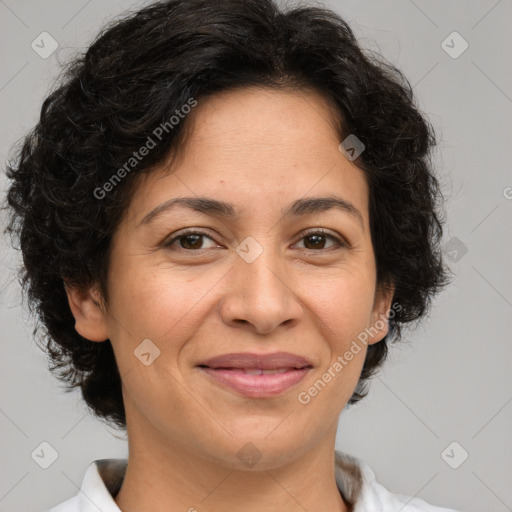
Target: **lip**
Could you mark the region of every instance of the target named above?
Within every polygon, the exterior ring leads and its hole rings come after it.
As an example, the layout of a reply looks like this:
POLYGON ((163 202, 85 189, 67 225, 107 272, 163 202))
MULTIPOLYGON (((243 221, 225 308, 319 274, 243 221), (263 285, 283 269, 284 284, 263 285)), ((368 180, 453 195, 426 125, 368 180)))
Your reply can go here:
POLYGON ((262 369, 295 368, 302 368, 312 366, 311 362, 304 357, 294 354, 286 352, 276 352, 268 354, 244 353, 230 353, 217 356, 200 363, 198 366, 205 366, 216 369, 219 368, 258 368, 262 369))
POLYGON ((225 354, 210 359, 197 365, 202 371, 221 385, 229 388, 240 394, 254 398, 268 398, 280 395, 300 382, 311 369, 312 365, 308 359, 297 355, 285 352, 278 352, 270 354, 238 353, 225 354), (245 373, 254 369, 279 371, 279 373, 261 374, 245 373))

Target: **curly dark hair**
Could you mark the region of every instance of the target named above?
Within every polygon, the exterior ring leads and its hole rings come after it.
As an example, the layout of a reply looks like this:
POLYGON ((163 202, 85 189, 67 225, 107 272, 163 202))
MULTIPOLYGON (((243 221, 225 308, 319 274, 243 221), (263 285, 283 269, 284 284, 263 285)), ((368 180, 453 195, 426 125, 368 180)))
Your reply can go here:
POLYGON ((360 48, 351 28, 336 13, 324 8, 298 5, 284 10, 271 0, 169 0, 151 4, 108 24, 84 53, 77 54, 63 69, 62 76, 42 105, 39 122, 21 142, 5 172, 11 181, 7 194, 9 220, 6 230, 14 247, 22 250, 23 262, 18 277, 32 312, 39 321, 32 332, 48 355, 51 371, 67 384, 67 391, 79 386, 86 404, 97 417, 124 430, 126 424, 120 376, 110 341, 100 343, 87 340, 76 332, 63 281, 82 290, 96 282, 108 305, 107 280, 111 238, 129 204, 141 175, 150 172, 184 144, 186 121, 163 134, 159 142, 136 167, 107 194, 98 199, 98 191, 164 121, 168 119, 192 98, 203 99, 216 93, 249 86, 319 91, 336 110, 340 141, 354 133, 366 149, 354 162, 366 175, 370 189, 369 208, 372 241, 376 257, 377 283, 381 286, 395 285, 393 301, 400 306, 389 320, 389 334, 380 342, 369 346, 359 382, 349 404, 367 395, 366 381, 387 358, 387 342, 401 339, 401 327, 426 315, 433 296, 449 281, 440 246, 443 228, 440 185, 433 172, 431 150, 436 144, 433 128, 417 107, 411 85, 400 71, 376 53, 360 48))

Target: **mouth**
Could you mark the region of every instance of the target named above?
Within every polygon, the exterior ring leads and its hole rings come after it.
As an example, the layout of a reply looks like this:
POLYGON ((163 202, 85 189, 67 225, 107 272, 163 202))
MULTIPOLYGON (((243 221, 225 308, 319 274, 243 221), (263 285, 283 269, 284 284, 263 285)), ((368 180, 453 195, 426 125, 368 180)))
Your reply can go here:
POLYGON ((226 389, 227 388, 241 395, 256 398, 268 398, 277 396, 289 390, 300 382, 313 367, 307 359, 294 354, 281 352, 267 355, 246 353, 230 354, 215 357, 196 366, 217 384, 226 389))

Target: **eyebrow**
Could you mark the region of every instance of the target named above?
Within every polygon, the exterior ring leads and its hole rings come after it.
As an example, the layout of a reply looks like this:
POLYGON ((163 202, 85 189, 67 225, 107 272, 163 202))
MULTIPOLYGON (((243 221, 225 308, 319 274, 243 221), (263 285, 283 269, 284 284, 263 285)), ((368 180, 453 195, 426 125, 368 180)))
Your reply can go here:
MULTIPOLYGON (((229 203, 206 197, 179 197, 168 200, 159 205, 146 215, 144 217, 137 226, 148 224, 164 212, 168 211, 176 207, 182 207, 191 209, 214 217, 236 219, 238 215, 233 205, 229 203)), ((359 210, 351 203, 338 196, 333 195, 325 197, 303 198, 297 200, 290 204, 283 214, 284 217, 294 217, 323 212, 333 209, 337 209, 349 214, 358 220, 364 231, 364 221, 363 216, 359 210)))

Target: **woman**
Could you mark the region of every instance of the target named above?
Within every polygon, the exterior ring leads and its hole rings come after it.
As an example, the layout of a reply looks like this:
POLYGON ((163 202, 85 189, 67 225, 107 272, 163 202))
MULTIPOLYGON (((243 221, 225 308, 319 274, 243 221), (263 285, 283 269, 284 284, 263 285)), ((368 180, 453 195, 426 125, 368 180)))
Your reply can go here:
POLYGON ((401 325, 424 317, 433 296, 448 280, 438 245, 443 231, 437 207, 441 194, 428 157, 436 141, 431 126, 415 106, 410 84, 396 68, 362 53, 349 26, 333 12, 310 7, 282 11, 270 0, 175 0, 155 3, 107 27, 85 53, 68 67, 63 82, 44 102, 39 123, 26 138, 17 161, 9 169, 10 234, 19 240, 24 259, 22 281, 44 325, 45 347, 58 377, 81 390, 85 401, 96 416, 128 432, 129 460, 105 459, 91 462, 78 495, 50 509, 54 512, 163 510, 330 511, 448 511, 415 498, 394 494, 379 484, 367 464, 334 450, 340 411, 365 396, 367 380, 385 360, 389 341, 399 338, 401 325))

